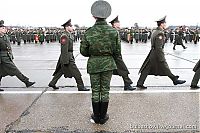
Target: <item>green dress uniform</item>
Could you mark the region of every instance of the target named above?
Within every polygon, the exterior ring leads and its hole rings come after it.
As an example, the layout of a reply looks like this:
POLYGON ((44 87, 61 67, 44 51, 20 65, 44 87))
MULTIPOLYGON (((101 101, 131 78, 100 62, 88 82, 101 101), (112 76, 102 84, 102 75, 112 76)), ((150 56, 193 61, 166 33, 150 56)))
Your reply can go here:
POLYGON ((194 68, 193 69, 193 70, 195 73, 191 83, 191 86, 189 86, 193 89, 199 89, 200 87, 198 86, 197 85, 199 81, 200 77, 200 59, 196 64, 194 68))
POLYGON ((89 90, 85 88, 84 85, 83 81, 81 77, 81 74, 75 63, 75 59, 73 53, 73 38, 70 32, 66 31, 65 31, 61 37, 61 53, 58 61, 57 64, 55 72, 53 74, 54 77, 53 78, 49 84, 49 87, 53 87, 55 89, 59 89, 55 86, 59 78, 60 78, 63 74, 65 78, 70 78, 74 77, 76 81, 77 85, 79 91, 87 91, 89 90))
MULTIPOLYGON (((117 66, 117 70, 116 68, 113 72, 114 75, 118 75, 122 77, 124 82, 124 90, 133 90, 136 89, 131 86, 132 82, 133 83, 131 79, 130 79, 128 75, 129 73, 128 69, 125 64, 123 60, 121 53, 119 56, 114 56, 114 59, 117 66)), ((115 29, 114 25, 115 23, 119 23, 118 16, 116 17, 111 21, 108 23, 111 23, 112 27, 115 29)), ((118 32, 117 28, 116 31, 118 32)), ((121 40, 120 41, 121 43, 121 40)))
MULTIPOLYGON (((148 87, 143 86, 145 80, 148 75, 163 76, 167 76, 173 81, 174 85, 181 84, 185 83, 187 81, 182 80, 178 80, 179 76, 174 76, 171 72, 165 58, 164 51, 165 38, 163 29, 162 29, 159 27, 157 27, 156 30, 153 31, 151 38, 151 49, 140 70, 139 71, 141 74, 137 83, 137 87, 138 87, 141 89, 145 89, 148 87)), ((160 21, 158 22, 165 22, 165 17, 163 21, 163 19, 160 21)))
POLYGON ((183 44, 183 31, 176 31, 175 34, 175 39, 174 43, 173 50, 177 50, 175 49, 176 45, 181 45, 185 50, 186 48, 183 44))
POLYGON ((1 34, 0 32, 0 79, 1 81, 2 77, 9 76, 15 76, 20 80, 25 83, 26 87, 28 87, 34 84, 36 82, 29 82, 29 78, 22 74, 18 68, 16 66, 13 61, 14 57, 13 56, 11 47, 10 42, 7 35, 5 34, 1 34))

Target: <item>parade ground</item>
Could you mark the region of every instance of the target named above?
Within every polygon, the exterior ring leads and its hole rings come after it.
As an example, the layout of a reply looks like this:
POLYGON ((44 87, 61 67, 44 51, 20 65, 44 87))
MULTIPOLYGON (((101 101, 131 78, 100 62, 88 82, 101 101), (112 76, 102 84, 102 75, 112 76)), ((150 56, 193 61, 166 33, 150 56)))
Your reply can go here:
MULTIPOLYGON (((164 50, 166 59, 171 70, 174 75, 179 75, 181 79, 186 80, 185 84, 174 86, 172 81, 168 77, 154 76, 148 76, 144 85, 149 87, 145 90, 124 91, 122 78, 118 76, 113 76, 111 81, 110 100, 108 110, 110 118, 105 125, 98 125, 90 122, 90 116, 92 112, 91 99, 91 91, 85 92, 77 91, 75 79, 61 77, 57 84, 61 88, 55 91, 47 86, 52 78, 60 53, 60 44, 56 42, 55 43, 31 44, 12 45, 14 57, 14 61, 16 65, 21 71, 25 75, 37 83, 27 89, 24 84, 15 77, 3 77, 0 88, 6 90, 0 93, 0 133, 88 133, 158 133, 196 133, 200 132, 200 90, 191 90, 190 86, 194 73, 192 70, 195 64, 200 58, 200 45, 191 43, 184 44, 188 49, 184 49, 177 45, 175 50, 173 50, 173 44, 169 43, 165 44, 164 50)), ((130 73, 129 75, 133 82, 132 86, 136 86, 139 76, 138 72, 142 64, 149 52, 151 47, 150 42, 146 43, 130 44, 122 41, 122 55, 130 73)), ((74 56, 78 67, 82 75, 85 86, 91 90, 90 79, 87 73, 87 58, 82 56, 79 51, 80 41, 74 44, 74 56)))

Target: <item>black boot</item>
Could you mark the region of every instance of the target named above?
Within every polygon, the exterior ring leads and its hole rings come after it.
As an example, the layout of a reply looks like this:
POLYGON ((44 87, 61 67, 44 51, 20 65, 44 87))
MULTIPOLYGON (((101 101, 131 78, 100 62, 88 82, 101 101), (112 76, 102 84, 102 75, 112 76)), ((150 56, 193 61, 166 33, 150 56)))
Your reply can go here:
POLYGON ((83 86, 78 86, 78 91, 89 91, 91 89, 88 89, 83 86))
POLYGON ((36 83, 34 82, 27 81, 25 84, 27 88, 33 85, 34 84, 36 83))
POLYGON ((107 113, 108 106, 108 102, 101 102, 100 105, 100 124, 102 124, 106 123, 109 118, 109 115, 107 113))
POLYGON ((179 76, 176 76, 173 78, 172 79, 174 85, 181 84, 185 83, 187 81, 183 80, 178 80, 179 76))
POLYGON ((0 75, 0 84, 1 86, 1 81, 2 77, 0 75))
POLYGON ((137 84, 136 87, 137 87, 141 90, 147 89, 147 87, 142 85, 137 84))
MULTIPOLYGON (((0 75, 0 84, 1 86, 1 81, 2 77, 0 75)), ((0 91, 5 91, 2 89, 0 89, 0 91)))
POLYGON ((200 87, 196 85, 191 85, 191 87, 190 85, 191 89, 199 89, 200 87))
POLYGON ((54 85, 51 85, 49 82, 48 86, 51 87, 55 90, 59 89, 60 88, 54 85))
POLYGON ((130 85, 125 85, 124 88, 125 92, 127 90, 131 91, 137 89, 135 88, 130 85))
POLYGON ((100 103, 98 102, 92 102, 93 114, 92 113, 91 117, 97 125, 98 124, 100 123, 100 103))

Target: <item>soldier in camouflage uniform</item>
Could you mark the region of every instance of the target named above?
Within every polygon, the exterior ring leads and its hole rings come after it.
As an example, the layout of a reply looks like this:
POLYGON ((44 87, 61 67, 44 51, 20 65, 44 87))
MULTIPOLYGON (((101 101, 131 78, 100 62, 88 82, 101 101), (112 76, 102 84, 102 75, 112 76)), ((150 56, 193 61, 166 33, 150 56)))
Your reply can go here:
POLYGON ((94 2, 91 8, 91 12, 93 16, 96 20, 96 23, 91 28, 87 29, 87 30, 84 35, 81 42, 80 51, 83 56, 89 57, 87 65, 87 71, 90 75, 90 79, 92 90, 92 102, 93 112, 92 116, 91 116, 95 123, 97 123, 104 124, 109 118, 107 112, 109 100, 109 94, 111 77, 112 77, 113 70, 117 68, 114 60, 113 56, 119 56, 121 52, 120 41, 119 35, 117 31, 107 24, 106 19, 111 13, 111 7, 109 3, 101 0, 94 2))
MULTIPOLYGON (((11 76, 15 76, 20 80, 25 83, 26 87, 28 87, 32 86, 35 82, 31 82, 30 83, 29 78, 28 78, 21 73, 15 65, 13 61, 13 56, 11 47, 10 42, 6 34, 6 27, 4 26, 4 22, 2 19, 0 22, 0 83, 2 78, 2 77, 9 76, 7 75, 11 76)), ((1 88, 0 91, 3 91, 1 88)))
MULTIPOLYGON (((128 75, 129 73, 128 69, 125 64, 122 58, 122 55, 121 54, 113 59, 115 59, 116 66, 117 64, 117 69, 113 71, 113 74, 116 75, 122 76, 124 83, 124 90, 134 90, 136 89, 132 87, 131 84, 133 83, 131 79, 130 79, 128 75)), ((118 19, 118 16, 111 21, 110 22, 113 28, 115 28, 117 31, 120 30, 120 23, 118 19)))
POLYGON ((53 88, 54 89, 58 89, 60 88, 56 87, 56 84, 59 78, 64 74, 65 79, 66 78, 70 78, 74 77, 76 81, 77 85, 79 91, 89 91, 89 89, 86 89, 84 86, 83 81, 81 77, 81 74, 75 63, 75 59, 73 53, 73 40, 72 36, 70 32, 74 31, 73 30, 71 23, 71 19, 70 18, 67 22, 62 25, 64 27, 65 31, 63 35, 61 37, 61 52, 56 68, 55 72, 53 74, 54 77, 53 78, 49 84, 48 86, 53 88))
POLYGON ((187 81, 183 80, 178 80, 179 76, 174 76, 171 72, 165 58, 164 52, 163 50, 165 42, 164 31, 165 27, 166 29, 166 24, 165 20, 166 16, 165 17, 157 21, 157 24, 158 26, 155 31, 153 31, 151 38, 151 49, 141 68, 139 72, 141 73, 141 74, 137 83, 137 87, 140 89, 145 89, 148 87, 143 86, 145 80, 148 75, 163 76, 167 76, 172 80, 174 85, 181 84, 185 83, 187 81))

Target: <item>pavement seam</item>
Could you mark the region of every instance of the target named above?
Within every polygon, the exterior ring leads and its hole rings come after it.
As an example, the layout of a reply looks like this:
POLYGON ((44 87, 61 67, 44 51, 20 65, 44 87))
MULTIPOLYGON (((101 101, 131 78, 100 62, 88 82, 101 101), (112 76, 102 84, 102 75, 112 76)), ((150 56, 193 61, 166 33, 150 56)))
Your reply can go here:
POLYGON ((16 123, 20 122, 21 118, 29 114, 30 112, 29 111, 34 104, 36 104, 36 103, 40 98, 48 89, 48 87, 44 90, 43 90, 41 94, 34 99, 30 106, 27 107, 19 117, 18 119, 17 117, 17 119, 6 126, 5 131, 7 133, 12 132, 12 128, 16 123))

